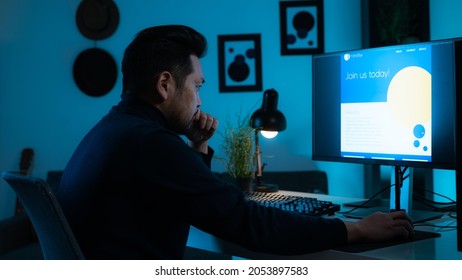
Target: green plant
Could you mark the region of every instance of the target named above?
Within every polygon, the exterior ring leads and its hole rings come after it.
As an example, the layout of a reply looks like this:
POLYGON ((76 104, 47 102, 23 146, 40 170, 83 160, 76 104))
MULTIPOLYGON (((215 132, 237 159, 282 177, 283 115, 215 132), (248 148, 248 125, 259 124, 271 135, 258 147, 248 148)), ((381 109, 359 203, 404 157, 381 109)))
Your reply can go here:
POLYGON ((253 178, 254 171, 255 169, 253 147, 253 134, 254 132, 250 125, 250 116, 241 117, 239 113, 237 123, 234 127, 228 119, 224 134, 223 132, 223 141, 221 147, 222 152, 227 156, 224 160, 226 164, 227 170, 231 177, 238 178, 253 178))

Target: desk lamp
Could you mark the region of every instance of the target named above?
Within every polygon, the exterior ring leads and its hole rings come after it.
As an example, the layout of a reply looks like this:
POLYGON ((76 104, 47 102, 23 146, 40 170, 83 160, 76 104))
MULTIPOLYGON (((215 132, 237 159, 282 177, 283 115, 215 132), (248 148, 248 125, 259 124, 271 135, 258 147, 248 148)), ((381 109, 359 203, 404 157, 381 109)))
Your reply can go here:
POLYGON ((278 190, 278 186, 270 184, 263 184, 262 179, 263 168, 261 162, 261 153, 259 143, 258 134, 260 131, 265 138, 272 138, 276 136, 278 132, 286 129, 286 120, 283 114, 277 109, 278 101, 278 94, 276 90, 272 89, 269 89, 264 92, 263 97, 262 106, 251 115, 250 122, 251 127, 255 130, 255 153, 257 164, 257 172, 254 185, 254 190, 262 192, 274 192, 278 190))

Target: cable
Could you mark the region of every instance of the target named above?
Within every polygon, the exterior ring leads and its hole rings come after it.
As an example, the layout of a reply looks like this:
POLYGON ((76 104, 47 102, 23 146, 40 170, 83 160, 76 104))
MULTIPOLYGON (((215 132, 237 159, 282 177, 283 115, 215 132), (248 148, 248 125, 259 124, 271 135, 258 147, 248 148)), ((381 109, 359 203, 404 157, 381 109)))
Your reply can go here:
MULTIPOLYGON (((392 187, 396 185, 393 183, 386 187, 381 190, 373 195, 367 200, 363 203, 347 211, 340 211, 337 213, 342 214, 347 214, 352 212, 366 205, 376 197, 385 191, 390 189, 392 187)), ((398 173, 401 180, 400 179, 401 184, 404 180, 408 179, 409 175, 405 176, 404 175, 409 167, 404 167, 402 170, 399 166, 395 167, 398 168, 398 173)))
POLYGON ((425 201, 432 204, 441 205, 453 205, 457 202, 454 201, 446 202, 440 202, 436 201, 426 198, 423 195, 416 193, 414 195, 416 199, 423 201, 425 201))
POLYGON ((457 219, 457 212, 450 212, 449 211, 448 216, 452 218, 457 219))
POLYGON ((361 204, 353 208, 348 210, 349 211, 340 211, 337 213, 342 214, 347 214, 360 208, 362 208, 376 197, 385 191, 390 189, 390 188, 394 186, 394 184, 392 184, 388 186, 379 191, 373 195, 367 200, 361 204))
POLYGON ((451 204, 456 203, 456 201, 447 196, 440 194, 423 187, 418 187, 415 189, 419 189, 432 194, 438 196, 439 196, 446 199, 451 202, 439 202, 433 201, 434 204, 451 204))
MULTIPOLYGON (((431 194, 442 197, 448 200, 450 202, 439 202, 425 198, 423 195, 413 192, 413 199, 417 200, 423 204, 431 208, 432 211, 447 212, 434 206, 437 205, 443 205, 451 206, 456 203, 456 201, 447 196, 440 194, 422 187, 418 187, 414 189, 420 189, 431 194)), ((362 208, 379 195, 394 186, 396 184, 391 184, 384 188, 373 195, 368 199, 361 204, 353 208, 346 211, 339 211, 338 214, 347 214, 352 212, 360 208, 362 208)), ((404 176, 408 168, 409 167, 400 168, 402 167, 397 166, 398 170, 398 173, 400 177, 402 182, 409 178, 409 174, 404 176)), ((456 216, 451 216, 451 212, 449 215, 454 218, 456 216)))
POLYGON ((448 200, 448 202, 438 202, 427 198, 423 195, 419 193, 413 192, 413 199, 430 208, 431 211, 444 212, 452 211, 455 207, 456 201, 447 196, 443 195, 427 189, 423 187, 418 187, 414 188, 422 191, 430 193, 437 196, 442 197, 448 200), (441 207, 436 207, 438 206, 443 206, 441 207))

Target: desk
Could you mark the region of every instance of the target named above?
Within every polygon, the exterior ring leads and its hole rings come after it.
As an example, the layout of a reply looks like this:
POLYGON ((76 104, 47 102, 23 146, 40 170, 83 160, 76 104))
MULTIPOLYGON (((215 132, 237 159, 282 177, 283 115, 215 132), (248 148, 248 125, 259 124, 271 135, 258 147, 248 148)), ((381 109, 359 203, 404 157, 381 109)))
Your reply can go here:
MULTIPOLYGON (((416 230, 433 231, 440 233, 441 237, 422 240, 397 245, 358 253, 350 253, 334 250, 328 250, 309 254, 286 256, 275 255, 253 252, 235 244, 224 241, 215 237, 196 228, 191 227, 190 234, 187 245, 193 247, 210 251, 224 253, 241 258, 254 259, 315 259, 320 260, 339 259, 343 260, 352 259, 377 259, 400 260, 430 260, 434 259, 443 260, 462 260, 462 252, 457 252, 457 234, 456 229, 443 229, 434 227, 430 225, 445 226, 456 226, 456 219, 452 218, 446 214, 439 219, 427 222, 424 226, 416 226, 416 230)), ((358 198, 349 198, 307 193, 280 191, 280 193, 292 195, 315 197, 321 200, 327 200, 341 205, 344 203, 358 201, 358 198)), ((355 221, 339 214, 333 216, 344 220, 355 221)))

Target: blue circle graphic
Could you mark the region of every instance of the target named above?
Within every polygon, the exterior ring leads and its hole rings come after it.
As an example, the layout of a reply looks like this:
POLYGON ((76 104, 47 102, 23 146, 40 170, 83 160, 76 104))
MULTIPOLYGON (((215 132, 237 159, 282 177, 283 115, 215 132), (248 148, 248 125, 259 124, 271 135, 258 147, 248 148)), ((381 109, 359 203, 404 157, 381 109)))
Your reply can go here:
POLYGON ((423 125, 419 124, 414 127, 414 135, 415 137, 420 139, 421 138, 425 136, 425 129, 423 125))

